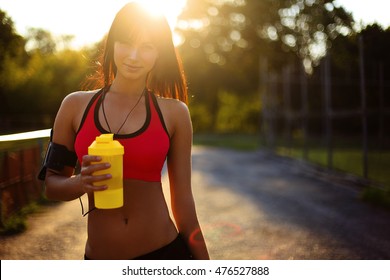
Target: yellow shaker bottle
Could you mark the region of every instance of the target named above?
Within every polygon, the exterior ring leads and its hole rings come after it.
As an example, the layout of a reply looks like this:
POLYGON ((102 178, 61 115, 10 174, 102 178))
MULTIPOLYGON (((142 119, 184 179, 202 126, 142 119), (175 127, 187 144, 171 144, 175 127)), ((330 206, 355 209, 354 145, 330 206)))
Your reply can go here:
POLYGON ((102 162, 107 162, 111 164, 111 168, 95 172, 94 175, 111 174, 113 178, 94 184, 107 185, 109 189, 94 192, 95 207, 101 209, 105 209, 118 208, 123 206, 123 161, 124 147, 117 141, 113 139, 113 134, 103 134, 95 138, 97 139, 88 147, 88 154, 102 157, 102 162))

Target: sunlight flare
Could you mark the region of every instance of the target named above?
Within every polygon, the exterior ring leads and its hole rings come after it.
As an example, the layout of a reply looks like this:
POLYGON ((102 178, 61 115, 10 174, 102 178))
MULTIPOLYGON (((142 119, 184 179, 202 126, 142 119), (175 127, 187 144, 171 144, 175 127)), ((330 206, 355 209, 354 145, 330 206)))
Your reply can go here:
POLYGON ((186 0, 137 0, 136 2, 140 3, 141 4, 152 14, 160 15, 164 15, 166 18, 172 30, 174 30, 177 20, 179 16, 183 10, 186 4, 186 0))

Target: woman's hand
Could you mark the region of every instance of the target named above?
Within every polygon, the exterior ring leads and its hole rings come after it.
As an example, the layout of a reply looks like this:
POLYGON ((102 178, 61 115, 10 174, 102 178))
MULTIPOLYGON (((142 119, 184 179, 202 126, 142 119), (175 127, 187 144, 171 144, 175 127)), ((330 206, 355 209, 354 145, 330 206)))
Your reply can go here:
POLYGON ((81 170, 79 175, 81 187, 84 192, 88 193, 98 191, 102 191, 107 189, 107 185, 103 184, 98 184, 98 183, 112 178, 112 175, 107 173, 100 172, 111 167, 109 163, 101 163, 102 158, 98 156, 84 155, 82 159, 81 170))

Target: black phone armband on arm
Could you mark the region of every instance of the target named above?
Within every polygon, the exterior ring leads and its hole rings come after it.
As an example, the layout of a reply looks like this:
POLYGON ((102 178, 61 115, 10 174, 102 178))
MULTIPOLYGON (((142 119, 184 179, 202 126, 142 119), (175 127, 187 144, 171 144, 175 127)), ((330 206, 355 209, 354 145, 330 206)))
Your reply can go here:
POLYGON ((75 167, 77 162, 77 156, 75 152, 68 150, 66 146, 52 142, 50 141, 48 146, 41 170, 38 176, 38 179, 45 180, 46 172, 47 168, 51 169, 58 172, 62 171, 65 166, 75 167))

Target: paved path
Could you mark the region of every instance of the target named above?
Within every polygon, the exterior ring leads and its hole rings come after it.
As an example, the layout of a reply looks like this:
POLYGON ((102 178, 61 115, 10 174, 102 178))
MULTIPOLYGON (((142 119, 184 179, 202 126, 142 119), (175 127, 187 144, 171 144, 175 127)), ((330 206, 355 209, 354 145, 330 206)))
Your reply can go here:
MULTIPOLYGON (((319 177, 305 166, 294 161, 273 156, 261 151, 252 153, 210 148, 195 147, 193 154, 193 188, 199 216, 212 259, 386 259, 390 259, 390 212, 375 208, 359 200, 359 190, 352 186, 330 182, 329 178, 319 177)), ((86 218, 82 218, 79 202, 77 200, 45 207, 42 211, 31 216, 28 222, 29 230, 21 235, 0 238, 0 259, 82 259, 86 234, 86 218)))

